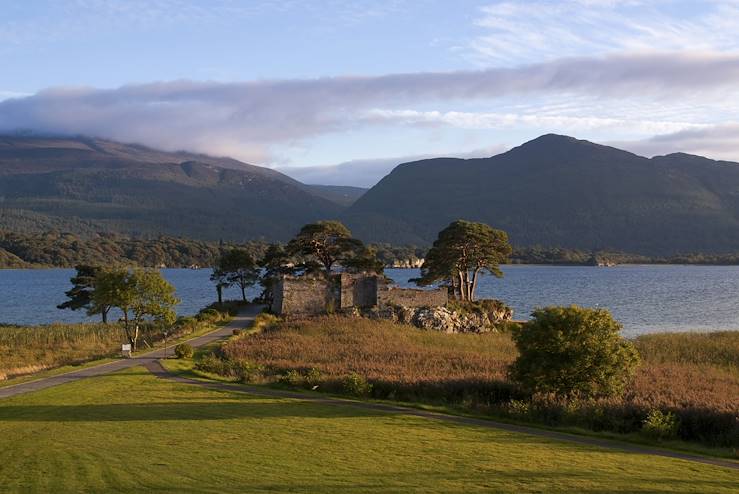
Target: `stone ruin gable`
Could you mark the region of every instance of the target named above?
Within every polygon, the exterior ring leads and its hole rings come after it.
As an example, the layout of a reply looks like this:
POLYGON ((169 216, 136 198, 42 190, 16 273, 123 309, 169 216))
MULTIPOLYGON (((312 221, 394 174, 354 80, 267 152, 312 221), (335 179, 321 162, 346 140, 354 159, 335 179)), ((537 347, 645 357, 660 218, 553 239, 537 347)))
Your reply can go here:
POLYGON ((390 286, 386 286, 378 290, 377 306, 400 306, 412 308, 444 306, 448 303, 448 290, 444 287, 433 290, 429 290, 405 288, 401 288, 390 286))
POLYGON ((321 276, 314 277, 284 277, 277 281, 272 309, 277 314, 304 315, 306 316, 325 314, 331 303, 337 300, 338 296, 335 292, 333 283, 321 276))
POLYGON ((342 309, 348 309, 353 307, 362 308, 370 308, 378 305, 378 290, 385 285, 384 277, 374 274, 356 274, 342 273, 338 276, 340 285, 340 304, 337 306, 342 309))

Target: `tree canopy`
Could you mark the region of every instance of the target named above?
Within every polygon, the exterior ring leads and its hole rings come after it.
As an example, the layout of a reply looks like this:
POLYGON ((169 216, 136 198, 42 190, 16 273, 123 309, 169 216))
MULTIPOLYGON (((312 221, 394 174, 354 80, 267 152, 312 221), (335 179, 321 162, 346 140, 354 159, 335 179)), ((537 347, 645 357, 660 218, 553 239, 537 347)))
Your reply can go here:
POLYGON ((353 257, 365 247, 360 240, 353 238, 349 229, 339 221, 320 221, 302 227, 299 233, 288 243, 287 252, 292 255, 303 256, 316 261, 322 266, 326 274, 331 273, 332 267, 337 263, 344 263, 349 259, 353 257))
POLYGON ((421 277, 413 281, 422 286, 442 281, 447 283, 452 289, 453 293, 461 300, 474 300, 480 273, 487 272, 498 277, 503 275, 499 268, 500 264, 505 262, 512 251, 507 235, 504 231, 494 229, 486 224, 457 220, 440 232, 437 239, 427 254, 421 269, 421 277))
POLYGON ((97 305, 93 299, 93 295, 97 276, 102 270, 100 267, 87 265, 78 265, 76 268, 76 275, 70 279, 73 287, 64 294, 68 297, 68 300, 58 305, 57 308, 62 309, 78 310, 85 309, 88 315, 100 314, 103 323, 107 323, 107 316, 110 309, 110 305, 97 305))
POLYGON ((524 388, 532 392, 553 393, 560 396, 585 398, 616 395, 622 392, 640 360, 633 344, 620 336, 621 326, 606 309, 591 309, 571 306, 567 307, 549 307, 535 310, 532 314, 532 319, 512 333, 520 355, 510 368, 510 377, 524 388))
POLYGON ((103 270, 96 276, 95 287, 93 294, 93 302, 98 306, 117 307, 123 315, 124 330, 135 352, 139 333, 139 325, 145 321, 149 321, 160 324, 171 324, 176 320, 176 315, 173 309, 180 301, 174 296, 175 288, 161 276, 160 272, 153 270, 116 268, 108 270, 103 270))
POLYGON ((255 261, 251 254, 247 249, 235 248, 224 252, 219 258, 211 276, 211 280, 215 282, 219 295, 220 302, 221 288, 234 285, 240 288, 242 295, 242 300, 246 303, 246 289, 256 283, 259 278, 259 272, 255 261))

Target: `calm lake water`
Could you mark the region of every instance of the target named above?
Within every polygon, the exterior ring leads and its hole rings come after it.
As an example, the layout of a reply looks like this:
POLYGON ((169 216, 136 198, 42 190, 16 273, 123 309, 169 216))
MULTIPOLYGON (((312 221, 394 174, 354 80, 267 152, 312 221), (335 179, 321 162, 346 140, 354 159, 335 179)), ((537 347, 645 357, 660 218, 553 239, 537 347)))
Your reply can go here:
MULTIPOLYGON (((611 268, 525 265, 504 267, 505 278, 484 277, 478 288, 478 297, 501 299, 511 306, 517 319, 525 319, 536 306, 577 304, 588 307, 607 307, 623 325, 627 336, 650 332, 673 331, 739 329, 739 266, 619 266, 611 268)), ((74 274, 73 270, 51 269, 47 270, 0 270, 0 322, 16 324, 38 324, 54 322, 76 322, 92 320, 80 312, 58 310, 55 306, 65 300, 64 292, 70 288, 69 278, 74 274)), ((161 272, 177 289, 177 295, 182 301, 177 313, 190 316, 215 299, 215 290, 209 280, 210 270, 166 269, 161 272)), ((407 280, 418 275, 417 270, 388 269, 386 274, 402 286, 410 286, 407 280)), ((225 298, 237 298, 241 295, 237 289, 226 291, 225 298)), ((256 296, 259 290, 256 286, 248 294, 249 298, 256 296)))

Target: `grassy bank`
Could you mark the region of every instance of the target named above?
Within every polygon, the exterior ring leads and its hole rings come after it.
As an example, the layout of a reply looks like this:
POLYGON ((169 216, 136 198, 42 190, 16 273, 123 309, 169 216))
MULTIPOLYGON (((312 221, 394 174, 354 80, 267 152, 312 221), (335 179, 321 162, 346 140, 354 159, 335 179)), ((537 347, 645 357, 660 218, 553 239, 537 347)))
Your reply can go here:
MULTIPOLYGON (((70 366, 76 366, 90 361, 114 357, 120 354, 121 344, 127 342, 123 327, 117 324, 58 324, 35 326, 0 326, 0 381, 8 382, 13 379, 47 370, 70 366)), ((213 306, 205 309, 194 317, 180 317, 170 330, 169 341, 196 335, 214 328, 219 323, 229 318, 229 310, 235 310, 235 304, 227 304, 217 308, 213 306)), ((162 342, 163 336, 161 327, 142 326, 142 334, 140 338, 140 350, 145 350, 162 342)))
POLYGON ((3 493, 59 492, 314 492, 331 493, 392 492, 454 493, 489 492, 514 493, 537 492, 732 492, 736 479, 736 471, 672 459, 606 450, 496 430, 458 425, 399 414, 214 390, 157 379, 139 367, 122 373, 74 383, 0 401, 0 444, 13 446, 0 448, 0 475, 3 493))
POLYGON ((676 414, 677 427, 663 436, 663 440, 680 439, 732 451, 739 447, 739 368, 739 332, 700 334, 668 334, 644 336, 635 340, 644 361, 623 397, 597 400, 564 402, 548 396, 526 396, 507 380, 507 367, 516 357, 515 347, 507 334, 455 335, 420 331, 414 328, 380 321, 327 317, 316 320, 281 323, 261 333, 232 340, 222 348, 226 361, 242 363, 231 368, 251 368, 248 379, 308 386, 336 393, 362 394, 375 398, 456 406, 469 410, 554 426, 571 426, 623 434, 642 433, 645 420, 652 411, 676 414))

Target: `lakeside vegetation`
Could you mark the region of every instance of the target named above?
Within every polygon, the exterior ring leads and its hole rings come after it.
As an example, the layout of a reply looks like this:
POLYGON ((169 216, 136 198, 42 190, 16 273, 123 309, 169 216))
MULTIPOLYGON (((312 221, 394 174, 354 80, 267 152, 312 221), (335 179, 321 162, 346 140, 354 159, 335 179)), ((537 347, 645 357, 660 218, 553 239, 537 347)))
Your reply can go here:
MULTIPOLYGON (((121 344, 128 341, 123 325, 118 323, 103 324, 87 323, 83 324, 58 324, 34 326, 0 326, 0 354, 4 355, 0 361, 0 381, 11 379, 49 369, 65 366, 82 364, 97 359, 119 356, 121 351, 121 344)), ((212 306, 203 310, 194 317, 180 317, 169 329, 168 337, 170 341, 180 338, 201 333, 213 328, 215 324, 228 319, 236 306, 233 302, 218 307, 212 306)), ((154 324, 141 324, 139 337, 146 347, 151 347, 163 340, 164 336, 161 326, 154 324)))
POLYGON ((280 322, 257 334, 235 338, 224 345, 219 353, 224 361, 249 369, 245 376, 248 381, 314 387, 326 392, 357 394, 374 398, 452 406, 471 411, 552 426, 573 426, 598 431, 650 436, 648 419, 668 418, 665 426, 651 436, 661 440, 678 439, 736 451, 739 446, 739 425, 736 420, 739 402, 739 331, 701 334, 665 334, 641 336, 632 341, 643 360, 622 396, 586 399, 564 400, 548 394, 529 395, 509 380, 508 367, 517 357, 516 347, 509 333, 451 334, 427 332, 408 326, 383 321, 327 316, 320 319, 280 322))
MULTIPOLYGON (((51 231, 46 233, 22 233, 0 230, 0 268, 72 268, 78 265, 107 265, 111 263, 129 266, 185 268, 192 267, 214 267, 223 250, 236 247, 247 250, 256 259, 262 258, 270 245, 265 241, 231 242, 225 243, 166 236, 138 238, 112 233, 95 233, 85 236, 51 231)), ((739 253, 710 254, 698 253, 667 256, 646 256, 610 251, 588 251, 539 246, 527 247, 514 247, 508 263, 518 264, 592 265, 600 261, 618 264, 688 264, 711 265, 739 265, 739 253)), ((375 252, 377 259, 387 267, 397 266, 404 267, 418 265, 428 250, 427 246, 383 244, 368 244, 375 252)))

